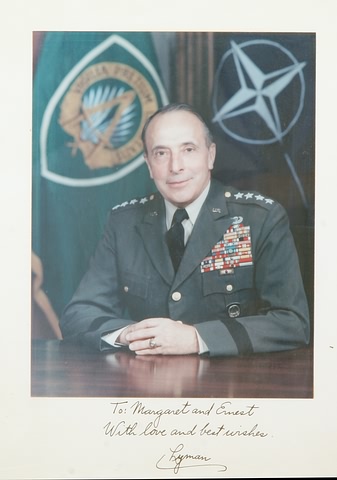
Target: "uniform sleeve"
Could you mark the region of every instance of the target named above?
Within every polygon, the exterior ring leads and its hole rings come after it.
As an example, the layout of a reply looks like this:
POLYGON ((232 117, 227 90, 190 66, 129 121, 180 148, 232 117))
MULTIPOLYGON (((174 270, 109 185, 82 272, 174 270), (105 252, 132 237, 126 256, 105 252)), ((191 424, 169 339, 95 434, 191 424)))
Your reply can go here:
POLYGON ((256 314, 232 319, 217 319, 212 321, 212 329, 209 322, 205 322, 195 325, 199 333, 208 346, 210 355, 233 355, 288 350, 308 345, 310 336, 310 323, 308 306, 302 280, 296 248, 290 229, 287 215, 283 207, 277 204, 274 208, 270 209, 258 232, 254 236, 256 244, 254 250, 254 287, 256 291, 256 314))
POLYGON ((113 215, 111 214, 102 237, 98 245, 87 272, 81 281, 77 290, 61 316, 60 325, 63 338, 85 344, 100 350, 110 349, 114 347, 103 341, 102 336, 133 323, 128 316, 120 301, 118 276, 113 225, 113 215))

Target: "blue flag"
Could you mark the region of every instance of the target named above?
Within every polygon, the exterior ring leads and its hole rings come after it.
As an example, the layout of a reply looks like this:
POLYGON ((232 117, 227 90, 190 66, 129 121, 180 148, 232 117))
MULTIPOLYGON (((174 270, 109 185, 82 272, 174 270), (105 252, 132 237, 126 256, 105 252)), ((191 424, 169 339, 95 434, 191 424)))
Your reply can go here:
POLYGON ((214 87, 211 101, 212 109, 211 121, 217 145, 217 159, 214 174, 219 180, 245 190, 256 190, 269 197, 276 199, 286 208, 298 250, 303 279, 312 313, 314 293, 314 213, 315 191, 315 50, 316 38, 314 33, 218 33, 214 37, 215 65, 214 87))
POLYGON ((289 214, 292 225, 312 224, 314 195, 312 174, 314 162, 314 123, 315 35, 306 33, 301 34, 271 33, 229 33, 215 35, 215 61, 216 67, 212 100, 212 116, 211 121, 216 138, 218 158, 215 175, 241 188, 261 190, 265 194, 276 198, 285 206, 289 214), (276 187, 273 178, 277 178, 276 187))

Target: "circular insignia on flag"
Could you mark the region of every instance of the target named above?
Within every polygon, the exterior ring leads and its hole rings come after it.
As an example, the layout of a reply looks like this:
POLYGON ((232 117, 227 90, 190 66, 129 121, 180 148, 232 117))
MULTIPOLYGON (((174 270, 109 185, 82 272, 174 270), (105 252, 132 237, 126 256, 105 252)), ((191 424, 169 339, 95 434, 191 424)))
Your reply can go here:
POLYGON ((123 177, 144 163, 141 132, 146 119, 162 105, 167 103, 165 91, 153 65, 134 45, 118 35, 112 35, 82 58, 65 77, 50 100, 43 117, 40 136, 41 162, 41 172, 43 176, 57 183, 72 186, 94 186, 112 182, 123 177), (117 57, 120 61, 114 61, 114 51, 106 52, 113 47, 119 49, 117 57), (124 57, 121 48, 125 51, 124 57))
POLYGON ((238 44, 232 41, 231 47, 222 57, 216 72, 212 105, 214 115, 212 121, 220 126, 223 131, 233 138, 241 142, 251 144, 270 144, 281 140, 291 129, 296 123, 303 108, 305 89, 303 70, 306 63, 298 61, 290 51, 277 42, 267 40, 255 39, 238 44))
POLYGON ((67 92, 61 105, 61 111, 59 122, 62 127, 73 139, 68 145, 74 156, 79 148, 82 153, 85 164, 91 169, 107 168, 123 164, 140 155, 142 151, 141 131, 146 118, 158 109, 158 103, 154 90, 146 78, 130 66, 111 62, 103 62, 91 66, 78 76, 67 92))

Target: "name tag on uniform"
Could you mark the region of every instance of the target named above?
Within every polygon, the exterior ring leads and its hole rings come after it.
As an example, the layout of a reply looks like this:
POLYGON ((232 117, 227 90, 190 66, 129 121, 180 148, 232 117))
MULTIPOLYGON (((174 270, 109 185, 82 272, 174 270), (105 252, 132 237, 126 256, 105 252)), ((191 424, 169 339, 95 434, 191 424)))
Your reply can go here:
POLYGON ((234 274, 234 269, 241 266, 253 265, 253 261, 251 247, 251 241, 250 226, 245 226, 241 223, 231 225, 220 241, 215 244, 211 251, 211 255, 207 256, 201 263, 201 273, 218 270, 221 275, 234 274))

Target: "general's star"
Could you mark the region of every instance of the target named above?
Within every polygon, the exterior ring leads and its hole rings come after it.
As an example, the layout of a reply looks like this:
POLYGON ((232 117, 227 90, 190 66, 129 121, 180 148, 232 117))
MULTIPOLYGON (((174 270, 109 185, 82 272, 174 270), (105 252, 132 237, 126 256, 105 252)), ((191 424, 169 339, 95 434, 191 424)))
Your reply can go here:
POLYGON ((255 195, 256 200, 262 200, 265 198, 263 196, 259 194, 260 195, 255 195))
POLYGON ((236 199, 242 198, 243 197, 243 193, 240 192, 234 195, 236 199))
POLYGON ((213 119, 213 122, 220 121, 254 111, 261 117, 279 141, 282 137, 282 127, 276 102, 276 97, 293 79, 304 67, 306 62, 297 63, 281 69, 265 74, 259 68, 237 44, 232 41, 231 43, 235 65, 240 84, 240 88, 220 109, 213 119), (245 77, 245 73, 249 78, 253 88, 248 86, 245 77), (247 105, 248 100, 254 102, 247 105), (270 101, 270 107, 267 105, 270 101), (274 78, 273 82, 269 81, 274 78), (266 102, 266 97, 269 102, 266 102))
POLYGON ((144 204, 149 200, 145 197, 141 199, 139 203, 144 204))

